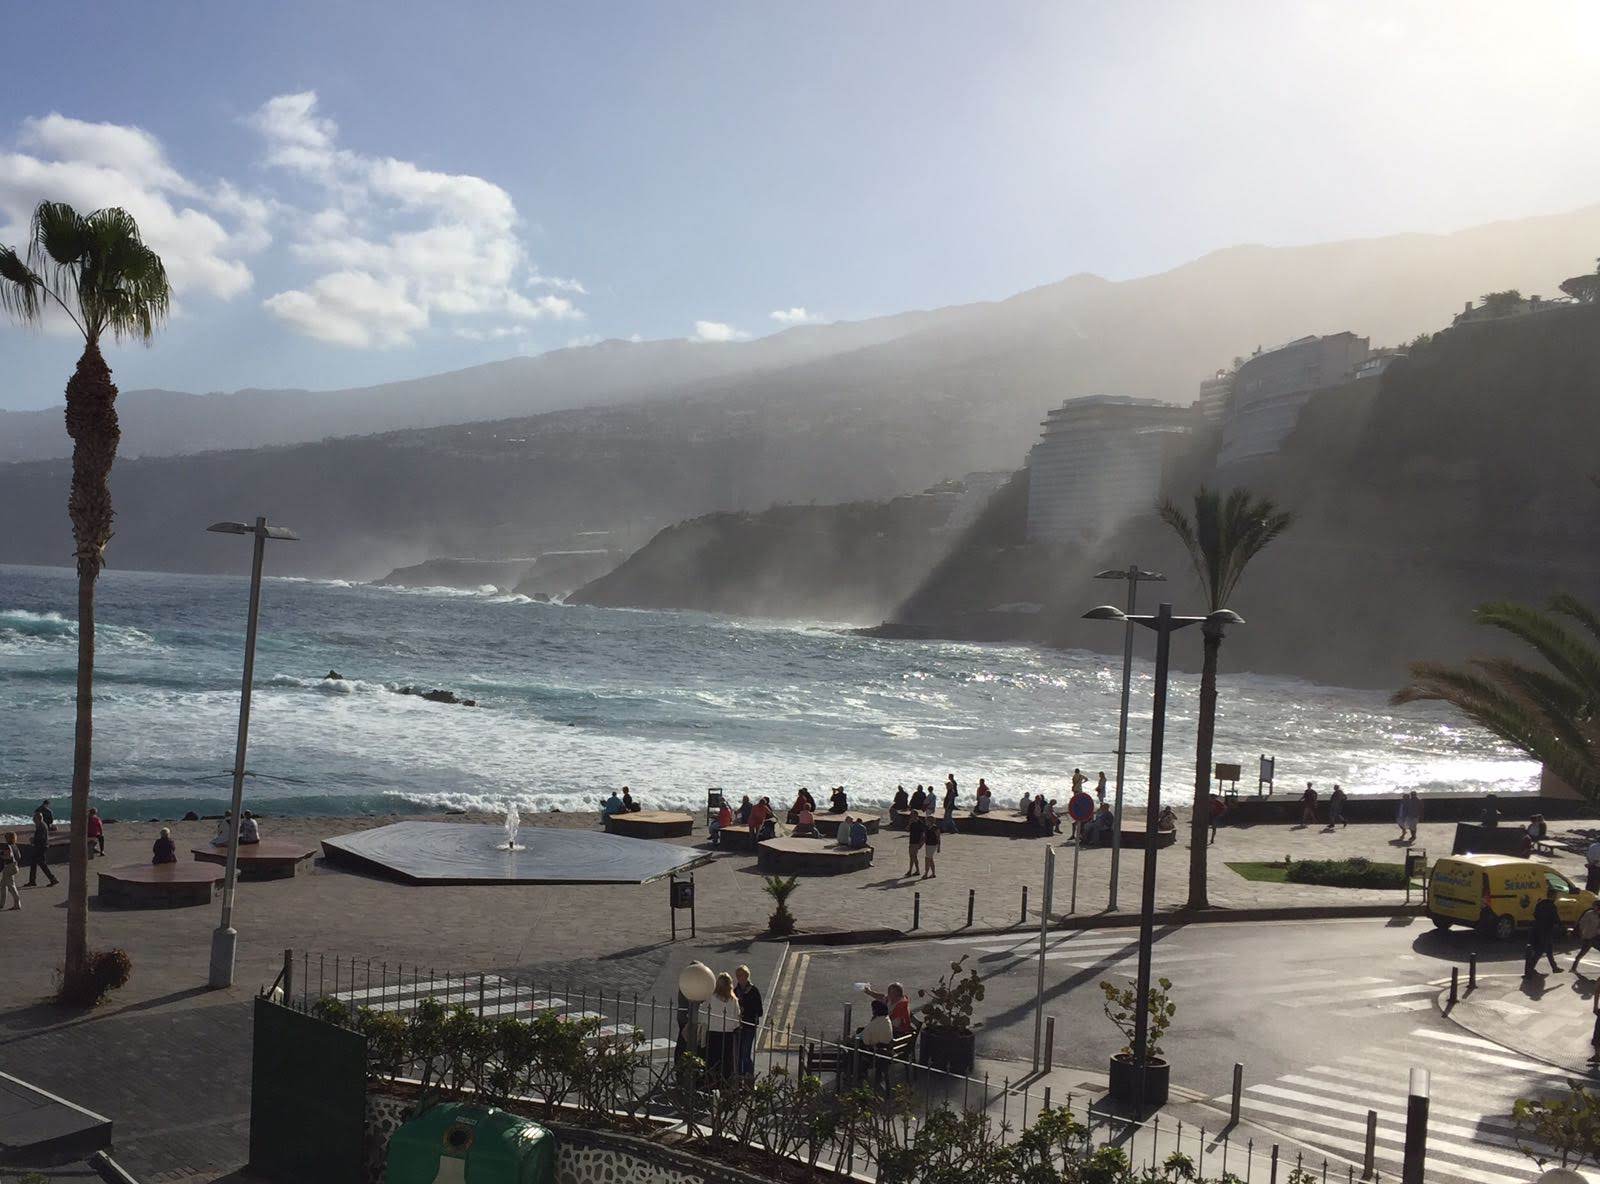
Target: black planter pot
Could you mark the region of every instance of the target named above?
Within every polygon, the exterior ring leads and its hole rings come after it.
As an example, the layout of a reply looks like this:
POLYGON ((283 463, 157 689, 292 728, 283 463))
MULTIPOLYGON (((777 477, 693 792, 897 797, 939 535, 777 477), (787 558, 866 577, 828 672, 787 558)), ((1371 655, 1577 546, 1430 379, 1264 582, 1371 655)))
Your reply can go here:
MULTIPOLYGON (((1112 1057, 1109 1064, 1109 1093, 1116 1102, 1139 1106, 1139 1070, 1129 1053, 1112 1057)), ((1142 1103, 1144 1107, 1157 1107, 1168 1102, 1170 1082, 1170 1065, 1163 1058, 1152 1058, 1147 1061, 1144 1071, 1144 1087, 1142 1103)))
POLYGON ((967 1075, 972 1071, 975 1061, 975 1037, 973 1032, 924 1027, 919 1036, 922 1063, 931 1068, 959 1075, 967 1075))

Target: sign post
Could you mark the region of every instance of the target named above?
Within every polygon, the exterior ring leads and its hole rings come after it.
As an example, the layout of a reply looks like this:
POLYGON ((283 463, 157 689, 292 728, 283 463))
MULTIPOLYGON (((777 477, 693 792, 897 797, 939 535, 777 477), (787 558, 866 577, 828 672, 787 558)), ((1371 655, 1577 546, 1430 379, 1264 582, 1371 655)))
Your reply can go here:
POLYGON ((695 918, 695 890, 693 874, 689 874, 688 879, 684 881, 679 880, 675 872, 669 876, 670 911, 671 921, 671 939, 676 941, 676 914, 679 909, 687 909, 690 915, 691 937, 696 937, 695 918))
POLYGON ((1096 810, 1094 799, 1080 789, 1071 796, 1068 805, 1068 813, 1074 824, 1074 855, 1069 913, 1075 913, 1080 852, 1087 833, 1087 826, 1094 816, 1096 810))
POLYGON ((1034 1071, 1039 1069, 1041 1058, 1047 934, 1052 905, 1055 861, 1055 849, 1047 845, 1045 853, 1044 883, 1042 892, 1037 985, 1036 992, 1036 1016, 1033 1055, 1034 1071))

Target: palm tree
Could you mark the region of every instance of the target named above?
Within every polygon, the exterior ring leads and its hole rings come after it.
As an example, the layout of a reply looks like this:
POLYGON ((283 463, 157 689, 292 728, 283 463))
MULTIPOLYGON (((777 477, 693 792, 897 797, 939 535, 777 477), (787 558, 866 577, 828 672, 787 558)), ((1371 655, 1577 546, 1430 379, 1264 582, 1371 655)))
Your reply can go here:
POLYGON ((1412 682, 1393 695, 1396 704, 1427 700, 1450 702, 1469 718, 1546 767, 1584 797, 1600 802, 1600 644, 1600 614, 1569 595, 1555 597, 1547 612, 1508 602, 1484 604, 1473 614, 1479 622, 1501 630, 1532 648, 1544 661, 1546 669, 1533 668, 1508 658, 1473 658, 1463 670, 1425 661, 1411 666, 1412 682))
POLYGON ((107 208, 83 215, 64 203, 41 202, 34 213, 25 260, 12 247, 0 247, 0 307, 24 323, 40 322, 50 301, 56 303, 82 334, 86 344, 66 388, 66 429, 73 442, 73 470, 68 507, 73 530, 78 578, 78 655, 71 816, 65 984, 80 981, 87 970, 87 818, 92 750, 92 701, 95 646, 94 592, 112 530, 113 511, 108 482, 120 437, 115 401, 118 392, 99 347, 104 334, 148 342, 168 312, 171 292, 161 258, 143 243, 135 220, 121 208, 107 208))
MULTIPOLYGON (((1175 531, 1188 553, 1207 602, 1208 613, 1225 609, 1250 560, 1291 525, 1293 515, 1243 488, 1234 489, 1225 496, 1203 487, 1195 494, 1192 520, 1172 499, 1164 499, 1158 508, 1161 519, 1175 531)), ((1194 810, 1191 825, 1190 878, 1188 908, 1208 908, 1207 859, 1211 762, 1215 727, 1218 658, 1225 626, 1208 621, 1203 624, 1204 656, 1198 720, 1194 810)))

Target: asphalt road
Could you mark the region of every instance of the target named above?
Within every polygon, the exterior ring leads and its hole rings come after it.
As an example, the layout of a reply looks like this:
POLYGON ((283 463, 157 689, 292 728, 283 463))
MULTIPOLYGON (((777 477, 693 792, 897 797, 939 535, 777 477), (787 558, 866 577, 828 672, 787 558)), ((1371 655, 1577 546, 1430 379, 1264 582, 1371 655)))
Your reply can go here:
MULTIPOLYGON (((1565 1074, 1471 1035, 1441 1015, 1437 1002, 1455 965, 1465 987, 1468 952, 1477 950, 1482 974, 1520 972, 1522 949, 1463 931, 1437 932, 1426 920, 1398 919, 1158 926, 1154 945, 1153 976, 1170 978, 1178 1014, 1162 1047, 1173 1065, 1173 1083, 1226 1103, 1235 1061, 1245 1065, 1245 1112, 1252 1120, 1349 1157, 1361 1153, 1368 1107, 1380 1111, 1379 1169, 1398 1167, 1410 1068, 1421 1067, 1432 1073, 1434 1119, 1428 1178, 1500 1184, 1529 1177, 1509 1116, 1514 1098, 1564 1088, 1565 1074)), ((793 1015, 795 1024, 834 1037, 848 1003, 858 1025, 870 1006, 853 984, 902 981, 915 995, 962 957, 983 976, 987 996, 977 1008, 980 1055, 1028 1061, 1033 1049, 1039 934, 1005 935, 834 949, 793 947, 788 958, 798 960, 774 1015, 793 1015)), ((1102 1012, 1101 981, 1130 982, 1136 971, 1137 929, 1053 933, 1046 942, 1045 1015, 1056 1017, 1056 1063, 1102 1069, 1123 1040, 1102 1012)))

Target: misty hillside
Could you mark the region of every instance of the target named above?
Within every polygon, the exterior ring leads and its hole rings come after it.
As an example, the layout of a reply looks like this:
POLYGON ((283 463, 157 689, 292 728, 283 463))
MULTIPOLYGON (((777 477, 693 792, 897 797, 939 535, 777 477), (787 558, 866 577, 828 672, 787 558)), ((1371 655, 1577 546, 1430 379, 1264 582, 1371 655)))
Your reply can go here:
MULTIPOLYGON (((1600 244, 1600 205, 1560 215, 1496 223, 1448 235, 1413 234, 1292 248, 1242 246, 1221 250, 1162 274, 1117 283, 1084 274, 1002 300, 847 323, 799 327, 750 342, 613 341, 346 392, 252 391, 202 397, 165 391, 127 391, 120 400, 125 456, 151 456, 322 440, 328 437, 489 420, 652 399, 929 399, 973 399, 992 406, 996 430, 1014 436, 1066 396, 1111 391, 1188 403, 1202 377, 1250 350, 1309 334, 1350 329, 1378 344, 1396 344, 1443 325, 1465 300, 1508 287, 1550 295, 1600 244)), ((68 454, 60 410, 0 413, 0 461, 53 458, 68 454)), ((953 463, 929 478, 957 474, 953 463)))

